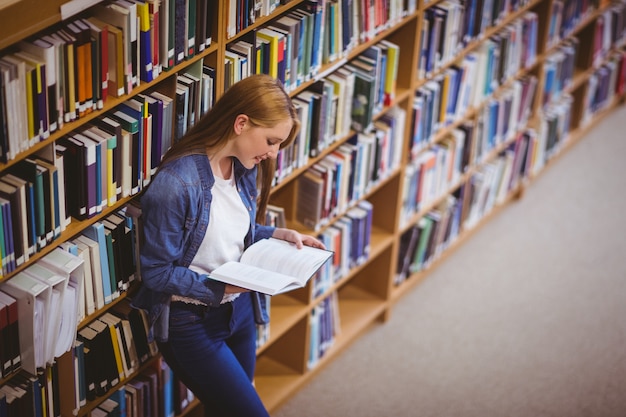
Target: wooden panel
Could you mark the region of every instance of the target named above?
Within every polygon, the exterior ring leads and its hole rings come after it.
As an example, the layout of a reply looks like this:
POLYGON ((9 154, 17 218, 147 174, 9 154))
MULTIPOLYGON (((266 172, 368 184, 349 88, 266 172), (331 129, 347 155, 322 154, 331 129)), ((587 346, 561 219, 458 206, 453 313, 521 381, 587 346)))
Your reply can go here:
POLYGON ((21 0, 1 10, 0 11, 0 49, 3 49, 18 41, 42 30, 61 21, 60 6, 66 2, 62 0, 21 0))

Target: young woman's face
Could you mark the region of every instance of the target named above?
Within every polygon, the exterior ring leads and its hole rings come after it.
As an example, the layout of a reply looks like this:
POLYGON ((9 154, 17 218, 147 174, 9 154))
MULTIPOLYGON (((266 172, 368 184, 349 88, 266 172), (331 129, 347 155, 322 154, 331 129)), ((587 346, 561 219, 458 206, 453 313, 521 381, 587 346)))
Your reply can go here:
POLYGON ((288 119, 270 128, 258 127, 254 127, 248 122, 242 127, 239 136, 235 141, 235 155, 244 166, 249 169, 263 160, 269 158, 276 158, 281 143, 287 139, 292 129, 292 121, 288 119))

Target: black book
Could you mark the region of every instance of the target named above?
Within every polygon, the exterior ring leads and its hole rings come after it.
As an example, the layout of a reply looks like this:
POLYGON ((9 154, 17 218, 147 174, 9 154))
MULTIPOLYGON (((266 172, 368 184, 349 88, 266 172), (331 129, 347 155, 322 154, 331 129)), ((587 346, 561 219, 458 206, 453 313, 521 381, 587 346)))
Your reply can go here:
POLYGON ((139 364, 145 363, 152 355, 147 336, 147 327, 144 318, 139 310, 132 308, 128 302, 122 301, 112 307, 111 312, 121 318, 129 321, 131 327, 132 337, 134 341, 139 364))
POLYGON ((7 109, 6 92, 6 88, 4 78, 0 73, 0 162, 5 163, 8 161, 9 148, 8 117, 7 109))
POLYGON ((78 331, 77 338, 83 343, 84 366, 83 370, 85 379, 86 397, 87 401, 92 401, 96 399, 98 395, 102 395, 107 390, 108 382, 104 376, 103 378, 104 371, 101 369, 104 361, 101 360, 101 353, 98 347, 97 338, 98 333, 92 328, 87 326, 78 331))
POLYGON ((106 394, 112 388, 119 384, 120 380, 114 351, 112 335, 108 324, 98 319, 91 322, 88 327, 92 328, 97 334, 95 341, 97 345, 98 357, 100 372, 100 378, 101 384, 96 386, 96 393, 98 396, 106 394))
POLYGON ((64 137, 56 143, 57 150, 63 154, 65 177, 65 191, 67 196, 72 196, 72 198, 68 198, 66 208, 69 215, 79 220, 86 219, 87 213, 86 176, 84 172, 85 160, 85 154, 81 143, 70 137, 64 137))
POLYGON ((127 225, 127 221, 126 217, 118 213, 112 213, 104 219, 115 225, 116 228, 117 238, 120 245, 121 263, 122 276, 124 288, 126 290, 134 279, 135 269, 133 237, 131 228, 127 225))
POLYGON ((177 64, 181 63, 185 58, 185 45, 186 37, 185 39, 186 17, 187 16, 186 9, 186 0, 170 0, 174 2, 175 6, 174 10, 175 14, 174 39, 174 63, 177 64))

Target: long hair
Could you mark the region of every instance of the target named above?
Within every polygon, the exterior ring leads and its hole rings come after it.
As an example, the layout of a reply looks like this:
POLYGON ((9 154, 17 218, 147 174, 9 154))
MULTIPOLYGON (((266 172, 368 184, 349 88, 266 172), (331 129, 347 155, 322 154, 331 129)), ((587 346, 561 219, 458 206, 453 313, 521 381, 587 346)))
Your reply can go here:
MULTIPOLYGON (((300 124, 297 114, 290 98, 284 89, 280 81, 268 75, 260 74, 250 76, 232 85, 213 106, 180 140, 173 144, 163 158, 160 165, 187 155, 196 154, 210 154, 223 148, 230 139, 235 140, 234 123, 237 116, 242 114, 247 115, 252 126, 257 127, 271 128, 281 122, 291 119, 293 123, 291 131, 287 139, 281 143, 281 149, 289 145, 295 138, 300 128, 300 124)), ((258 164, 257 185, 259 192, 259 198, 257 204, 257 222, 264 223, 266 209, 276 165, 274 159, 267 159, 258 164)))

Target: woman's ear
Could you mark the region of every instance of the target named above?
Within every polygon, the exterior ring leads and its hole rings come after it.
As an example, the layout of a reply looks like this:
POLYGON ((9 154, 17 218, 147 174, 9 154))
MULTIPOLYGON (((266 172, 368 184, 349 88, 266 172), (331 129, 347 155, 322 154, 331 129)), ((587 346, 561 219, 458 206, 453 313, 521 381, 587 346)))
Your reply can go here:
POLYGON ((234 131, 236 135, 240 135, 243 131, 248 121, 248 116, 244 114, 241 114, 236 117, 234 125, 234 131))

